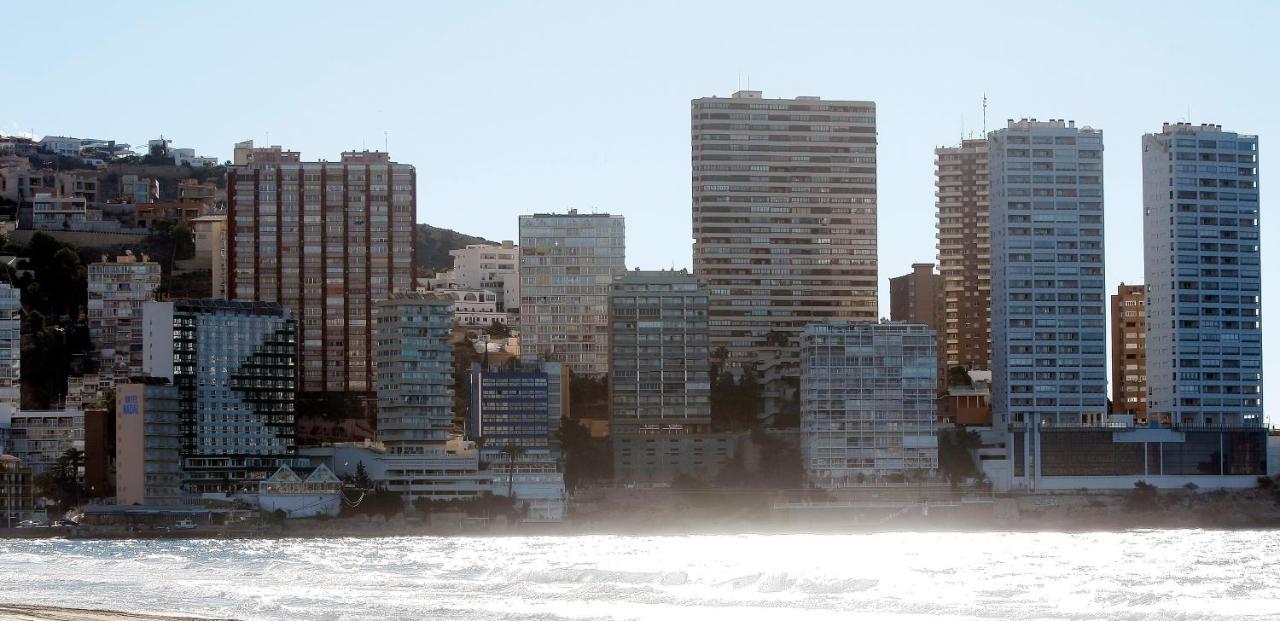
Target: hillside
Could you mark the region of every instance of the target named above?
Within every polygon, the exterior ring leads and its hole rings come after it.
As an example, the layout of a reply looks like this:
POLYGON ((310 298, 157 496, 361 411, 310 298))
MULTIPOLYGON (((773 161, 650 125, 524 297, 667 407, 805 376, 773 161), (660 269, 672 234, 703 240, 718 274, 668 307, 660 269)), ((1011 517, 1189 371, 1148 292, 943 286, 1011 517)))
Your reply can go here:
POLYGON ((452 259, 449 254, 450 250, 462 248, 471 244, 492 244, 496 243, 480 237, 472 236, 447 229, 439 228, 426 224, 418 224, 416 247, 416 263, 419 268, 425 268, 433 271, 446 270, 452 267, 452 259))

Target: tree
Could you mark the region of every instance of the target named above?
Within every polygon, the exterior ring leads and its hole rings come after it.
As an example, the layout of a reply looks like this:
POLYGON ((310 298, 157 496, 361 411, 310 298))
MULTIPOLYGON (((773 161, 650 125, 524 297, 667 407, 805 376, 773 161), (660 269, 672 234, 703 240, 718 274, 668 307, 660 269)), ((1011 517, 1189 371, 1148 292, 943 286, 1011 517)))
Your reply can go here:
POLYGON ((955 366, 948 369, 948 386, 973 386, 973 381, 964 366, 955 366))
POLYGON ((187 260, 195 257, 195 245, 194 236, 189 223, 185 220, 181 220, 173 227, 172 232, 174 243, 174 259, 179 260, 187 260))
POLYGON ((83 471, 85 460, 83 451, 73 448, 64 452, 49 470, 36 478, 37 494, 54 501, 61 512, 79 505, 82 496, 87 494, 83 481, 83 471))
POLYGON ((1152 511, 1158 507, 1158 490, 1156 486, 1140 480, 1134 483, 1134 488, 1126 499, 1126 508, 1131 511, 1141 511, 1139 512, 1152 511))
POLYGON ((510 328, 504 323, 495 318, 492 321, 490 326, 485 329, 485 333, 492 339, 505 339, 511 336, 510 328))
POLYGON ((357 465, 353 483, 358 489, 365 490, 372 490, 374 486, 372 481, 367 472, 362 460, 360 460, 357 465))

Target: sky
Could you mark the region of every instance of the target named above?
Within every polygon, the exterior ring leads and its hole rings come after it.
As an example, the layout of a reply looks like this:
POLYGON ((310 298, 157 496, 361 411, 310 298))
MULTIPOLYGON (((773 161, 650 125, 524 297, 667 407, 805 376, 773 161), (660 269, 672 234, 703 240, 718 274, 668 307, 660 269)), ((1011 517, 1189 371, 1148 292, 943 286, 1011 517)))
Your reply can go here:
POLYGON ((0 132, 113 139, 138 145, 161 134, 202 154, 229 160, 234 142, 249 139, 301 151, 304 159, 337 159, 342 150, 389 147, 393 159, 418 167, 418 220, 495 240, 516 239, 518 214, 574 209, 625 214, 628 266, 650 269, 691 266, 689 100, 750 87, 771 98, 804 95, 876 101, 878 113, 880 307, 888 315, 888 278, 908 272, 912 262, 935 260, 933 148, 982 135, 984 94, 988 101, 986 127, 994 130, 1012 118, 1064 118, 1105 131, 1106 274, 1109 287, 1142 281, 1140 136, 1170 122, 1212 123, 1260 137, 1266 394, 1280 395, 1280 330, 1267 328, 1268 310, 1280 303, 1280 270, 1272 269, 1268 248, 1280 248, 1280 226, 1269 223, 1270 189, 1280 170, 1268 166, 1269 136, 1279 136, 1280 2, 753 2, 310 2, 28 2, 6 7, 8 53, 0 83, 0 132))

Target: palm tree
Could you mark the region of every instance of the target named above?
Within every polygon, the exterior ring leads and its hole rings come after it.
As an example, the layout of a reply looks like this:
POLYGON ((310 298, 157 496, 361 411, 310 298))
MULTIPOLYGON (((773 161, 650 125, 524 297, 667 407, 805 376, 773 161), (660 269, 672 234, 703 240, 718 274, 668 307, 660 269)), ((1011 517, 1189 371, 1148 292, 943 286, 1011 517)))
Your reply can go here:
POLYGON ((509 499, 514 499, 513 491, 514 485, 514 464, 517 456, 523 455, 525 451, 524 447, 513 444, 508 444, 501 449, 501 453, 507 457, 508 473, 508 493, 507 495, 509 499))

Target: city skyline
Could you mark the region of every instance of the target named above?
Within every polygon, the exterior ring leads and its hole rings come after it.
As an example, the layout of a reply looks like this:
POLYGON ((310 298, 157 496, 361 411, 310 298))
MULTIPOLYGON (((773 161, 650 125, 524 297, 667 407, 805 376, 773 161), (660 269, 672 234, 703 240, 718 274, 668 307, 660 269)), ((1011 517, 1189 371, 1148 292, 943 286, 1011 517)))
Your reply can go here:
MULTIPOLYGON (((284 29, 282 24, 313 25, 287 4, 262 7, 253 23, 212 21, 185 35, 189 48, 224 55, 224 63, 199 63, 181 55, 155 58, 149 70, 180 90, 199 86, 207 96, 174 105, 163 98, 135 101, 109 116, 93 114, 71 100, 31 98, 0 106, 0 132, 116 137, 137 144, 160 133, 222 160, 230 159, 233 143, 247 139, 329 157, 348 149, 389 147, 395 158, 420 170, 418 221, 499 240, 517 238, 517 215, 575 208, 620 214, 628 217, 628 268, 692 267, 692 248, 672 243, 675 232, 689 231, 688 102, 751 87, 771 98, 805 95, 873 101, 877 104, 880 314, 888 317, 887 280, 917 262, 936 261, 933 233, 933 149, 981 135, 984 94, 988 131, 1003 126, 1006 118, 1065 118, 1106 131, 1107 290, 1143 280, 1140 246, 1125 242, 1142 226, 1140 137, 1170 122, 1214 123, 1259 136, 1264 159, 1267 140, 1280 126, 1265 105, 1278 87, 1254 78, 1246 63, 1219 63, 1173 36, 1195 4, 1076 4, 1073 11, 1008 4, 962 7, 939 5, 926 12, 907 8, 826 6, 824 20, 774 15, 772 36, 797 43, 791 47, 736 48, 736 55, 713 54, 717 41, 696 35, 704 22, 750 32, 758 11, 739 3, 691 6, 676 15, 674 5, 635 7, 579 5, 487 7, 464 12, 413 6, 375 14, 331 4, 322 12, 344 24, 344 55, 335 68, 363 70, 335 95, 322 66, 307 64, 291 75, 241 75, 232 68, 255 54, 253 45, 229 46, 224 42, 276 40, 275 53, 287 59, 326 51, 331 30, 284 29), (1086 45, 1055 29, 1024 26, 1087 15, 1095 24, 1086 45), (844 71, 842 59, 879 58, 868 49, 893 52, 884 62, 859 62, 856 71, 844 71), (1070 54, 1074 62, 1044 71, 1049 52, 1070 54), (387 80, 407 68, 430 79, 387 80), (363 85, 378 86, 384 97, 363 97, 363 85), (244 105, 245 92, 273 105, 244 105), (237 89, 208 89, 237 79, 245 80, 237 89), (1161 75, 1181 75, 1175 82, 1136 78, 1161 75), (504 184, 487 182, 495 170, 503 174, 504 184), (520 100, 521 114, 508 113, 512 100, 520 100)), ((133 10, 86 5, 66 19, 92 27, 77 47, 46 49, 41 62, 15 66, 16 82, 38 90, 73 75, 86 87, 108 78, 80 75, 78 60, 85 45, 119 53, 177 20, 199 19, 200 6, 151 11, 144 5, 133 10)), ((1256 19, 1239 21, 1229 12, 1195 13, 1198 26, 1228 32, 1250 49, 1272 47, 1264 29, 1280 8, 1251 3, 1256 19)), ((1278 290, 1264 269, 1263 306, 1269 307, 1278 290)), ((35 46, 35 32, 19 31, 15 43, 35 46)), ((15 7, 15 21, 35 19, 29 7, 15 7)), ((1272 176, 1263 165, 1260 179, 1264 201, 1272 176)), ((1262 246, 1280 235, 1263 226, 1262 246)), ((1267 331, 1263 346, 1275 347, 1278 337, 1267 331)))

